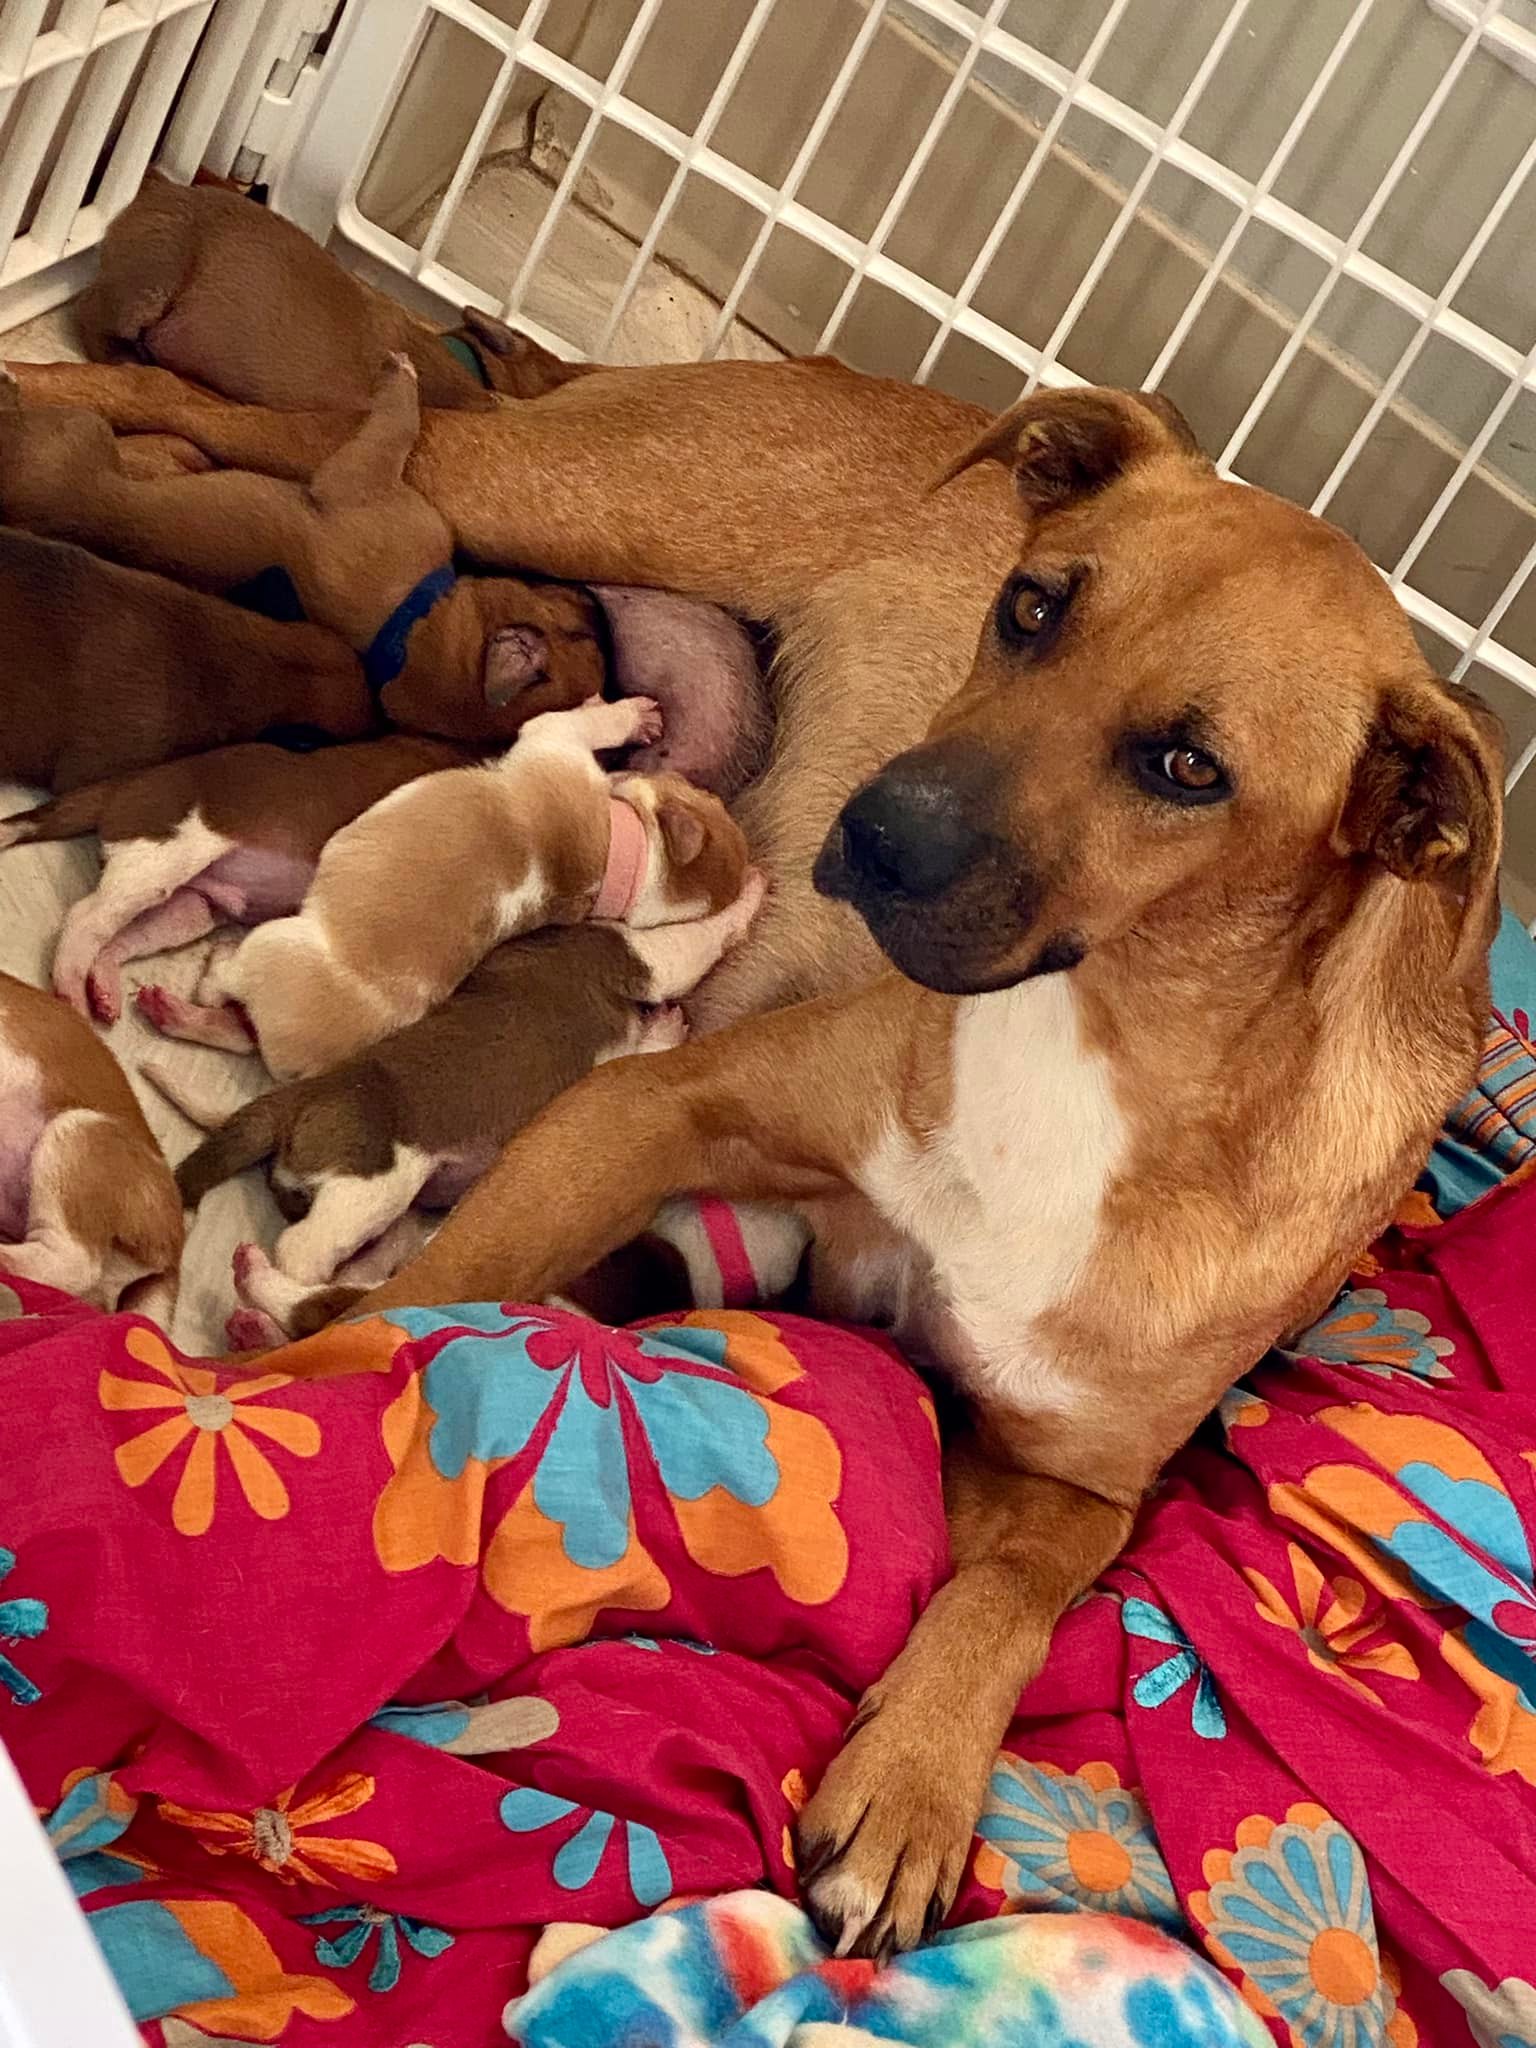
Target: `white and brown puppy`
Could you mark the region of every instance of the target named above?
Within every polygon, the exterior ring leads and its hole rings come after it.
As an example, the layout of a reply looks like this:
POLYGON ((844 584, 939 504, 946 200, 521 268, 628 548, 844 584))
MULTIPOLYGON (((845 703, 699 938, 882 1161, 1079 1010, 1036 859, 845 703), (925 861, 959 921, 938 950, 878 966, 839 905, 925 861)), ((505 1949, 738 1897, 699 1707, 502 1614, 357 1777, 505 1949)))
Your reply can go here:
POLYGON ((260 741, 189 756, 112 781, 89 784, 0 823, 0 848, 99 833, 104 867, 98 887, 71 907, 52 964, 54 989, 76 1009, 111 1024, 121 1012, 121 967, 127 961, 189 942, 226 923, 254 924, 298 909, 327 839, 391 791, 417 776, 466 762, 468 752, 445 742, 399 735, 301 754, 260 741))
POLYGON ((604 774, 593 752, 657 737, 661 719, 650 700, 630 698, 535 718, 502 758, 399 789, 328 842, 300 914, 265 925, 215 965, 203 994, 222 1000, 163 1013, 171 1035, 236 1045, 245 1019, 272 1074, 283 1080, 321 1072, 420 1017, 446 999, 491 948, 525 932, 597 918, 639 929, 691 923, 679 945, 694 949, 702 973, 719 953, 706 921, 738 900, 749 877, 745 841, 719 800, 676 778, 604 774))
POLYGON ((50 995, 8 975, 0 975, 0 1271, 66 1290, 104 1309, 133 1308, 167 1325, 175 1304, 183 1240, 182 1204, 165 1160, 118 1063, 85 1023, 50 995))
MULTIPOLYGON (((606 923, 549 929, 497 947, 444 1006, 326 1073, 277 1088, 240 1109, 181 1164, 176 1179, 188 1208, 233 1174, 266 1160, 273 1195, 289 1226, 278 1240, 275 1266, 253 1247, 244 1247, 236 1271, 243 1300, 288 1327, 288 1309, 392 1229, 413 1205, 448 1209, 491 1163, 502 1145, 553 1099, 598 1064, 625 1054, 670 1048, 687 1036, 679 1000, 747 929, 762 894, 758 883, 724 910, 696 924, 633 932, 606 923)), ((149 1076, 198 1122, 209 1121, 180 1081, 154 1067, 149 1076)))

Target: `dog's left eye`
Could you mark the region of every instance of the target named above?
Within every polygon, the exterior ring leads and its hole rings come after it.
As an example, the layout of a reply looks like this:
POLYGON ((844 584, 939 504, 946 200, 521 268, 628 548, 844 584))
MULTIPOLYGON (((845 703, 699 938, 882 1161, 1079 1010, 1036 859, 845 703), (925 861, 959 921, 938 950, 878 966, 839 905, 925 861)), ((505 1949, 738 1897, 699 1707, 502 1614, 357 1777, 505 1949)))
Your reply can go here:
POLYGON ((1028 577, 1020 577, 1005 587, 997 612, 999 630, 1004 640, 1016 647, 1034 653, 1040 653, 1053 637, 1066 610, 1069 592, 1052 589, 1028 577))
POLYGON ((1136 743, 1131 750, 1131 766, 1136 779, 1148 794, 1187 806, 1217 802, 1231 795, 1231 784, 1221 765, 1205 751, 1187 744, 1166 739, 1154 739, 1136 743))

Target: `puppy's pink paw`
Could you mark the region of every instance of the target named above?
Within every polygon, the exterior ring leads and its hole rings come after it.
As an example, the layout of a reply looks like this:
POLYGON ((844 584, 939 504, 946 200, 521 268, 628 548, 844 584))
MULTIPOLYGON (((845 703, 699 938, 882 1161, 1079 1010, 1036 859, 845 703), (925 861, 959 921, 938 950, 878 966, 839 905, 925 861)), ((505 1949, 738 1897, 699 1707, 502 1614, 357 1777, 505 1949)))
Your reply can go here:
POLYGON ((646 697, 624 698, 625 705, 633 710, 634 721, 631 744, 639 746, 652 743, 661 738, 664 727, 664 717, 662 708, 656 700, 646 697))
POLYGON ((689 1033, 688 1019, 680 1003, 668 1003, 652 1007, 643 1018, 635 1048, 636 1052, 647 1053, 672 1049, 685 1043, 689 1033))
POLYGON ((96 967, 92 969, 87 979, 86 990, 90 1011, 95 1020, 107 1026, 115 1024, 121 1013, 122 992, 120 974, 113 968, 96 967))
POLYGON ((168 1032, 180 1021, 183 1005, 172 992, 158 984, 143 984, 135 991, 134 1004, 137 1011, 151 1026, 163 1033, 168 1032))
POLYGON ((246 1241, 237 1244, 232 1256, 232 1273, 237 1292, 244 1298, 253 1279, 258 1279, 270 1269, 270 1261, 264 1249, 253 1242, 246 1241))
POLYGON ((237 1352, 263 1351, 281 1346, 288 1341, 286 1334, 271 1316, 250 1308, 239 1308, 230 1313, 225 1326, 225 1339, 230 1350, 237 1352))

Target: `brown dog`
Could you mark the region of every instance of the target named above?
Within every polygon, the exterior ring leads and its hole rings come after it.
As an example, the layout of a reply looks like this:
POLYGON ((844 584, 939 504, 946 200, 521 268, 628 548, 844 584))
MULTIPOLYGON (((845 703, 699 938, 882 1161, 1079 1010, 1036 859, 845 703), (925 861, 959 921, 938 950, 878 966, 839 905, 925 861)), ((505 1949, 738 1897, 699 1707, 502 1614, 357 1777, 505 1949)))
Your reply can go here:
MULTIPOLYGON (((656 579, 782 626, 779 749, 751 816, 784 903, 723 973, 732 1005, 840 983, 845 990, 581 1082, 511 1145, 426 1249, 365 1306, 542 1296, 641 1229, 668 1195, 704 1190, 801 1204, 815 1221, 817 1306, 887 1319, 970 1398, 975 1427, 947 1456, 956 1571, 864 1708, 801 1822, 802 1872, 817 1913, 846 1949, 911 1943, 953 1899, 996 1744, 1063 1608, 1114 1556, 1158 1467, 1239 1373, 1319 1310, 1415 1174, 1478 1055, 1500 844, 1498 750, 1482 713, 1435 682, 1387 589, 1347 539, 1286 503, 1220 480, 1165 405, 1096 391, 1039 395, 954 453, 974 415, 942 398, 808 366, 720 366, 600 375, 479 422, 431 416, 411 473, 481 555, 528 558, 553 573, 656 579), (870 981, 843 900, 899 972, 870 981), (572 1177, 568 1161, 607 1153, 611 1173, 572 1177), (996 480, 1011 471, 1023 532, 996 480)), ((230 410, 192 428, 218 456, 303 470, 331 445, 332 422, 230 410)), ((120 423, 188 429, 192 408, 159 417, 124 388, 120 423)))
POLYGON ((104 868, 97 888, 72 904, 52 963, 54 990, 76 1009, 111 1024, 121 1011, 121 967, 130 960, 191 942, 225 923, 254 924, 298 909, 327 840, 373 804, 412 778, 466 762, 466 751, 443 742, 400 734, 304 754, 257 742, 172 761, 115 781, 91 784, 0 822, 0 848, 99 833, 104 868))
POLYGON ((75 308, 86 353, 99 362, 153 362, 238 400, 286 409, 364 406, 383 362, 397 352, 411 359, 427 405, 486 410, 497 392, 527 398, 584 373, 584 365, 566 363, 487 316, 467 308, 461 326, 442 334, 351 274, 293 224, 234 191, 214 186, 183 187, 152 171, 136 199, 111 223, 102 241, 99 274, 75 308))
POLYGON ((358 660, 340 639, 315 625, 277 623, 162 578, 106 562, 80 548, 0 527, 0 629, 6 661, 5 714, 0 723, 0 774, 60 791, 204 749, 251 739, 274 727, 302 725, 343 739, 369 732, 374 716, 358 660))
POLYGON ((122 1070, 87 1025, 47 994, 5 974, 0 977, 0 1271, 66 1290, 106 1310, 133 1308, 168 1326, 175 1304, 183 1239, 183 1210, 174 1182, 122 1070))

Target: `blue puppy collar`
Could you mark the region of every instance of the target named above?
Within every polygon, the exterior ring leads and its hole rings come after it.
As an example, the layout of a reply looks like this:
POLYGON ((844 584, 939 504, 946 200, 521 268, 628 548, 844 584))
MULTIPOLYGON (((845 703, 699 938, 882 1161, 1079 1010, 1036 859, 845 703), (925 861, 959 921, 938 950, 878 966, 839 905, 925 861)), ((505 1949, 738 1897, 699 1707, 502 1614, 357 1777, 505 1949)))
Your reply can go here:
POLYGON ((430 572, 411 590, 385 621, 361 657, 365 682, 375 699, 400 674, 405 664, 409 637, 414 628, 454 586, 458 574, 450 562, 430 572))

